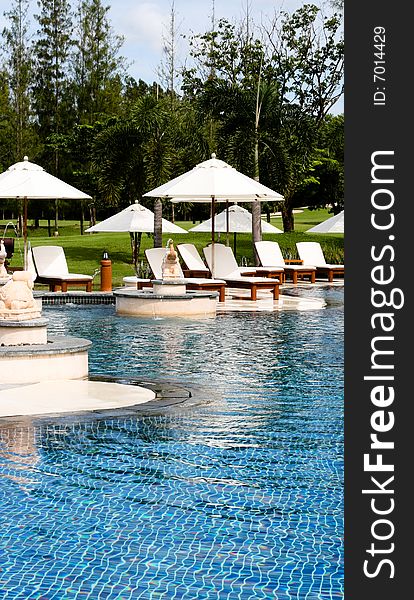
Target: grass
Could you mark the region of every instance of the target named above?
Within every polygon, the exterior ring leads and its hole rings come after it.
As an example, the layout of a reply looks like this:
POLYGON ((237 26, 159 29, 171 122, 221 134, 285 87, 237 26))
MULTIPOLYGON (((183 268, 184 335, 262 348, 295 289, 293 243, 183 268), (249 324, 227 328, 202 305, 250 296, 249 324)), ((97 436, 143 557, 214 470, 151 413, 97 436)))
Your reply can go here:
MULTIPOLYGON (((40 227, 35 229, 29 225, 28 237, 32 245, 59 245, 64 248, 70 272, 92 274, 100 267, 103 251, 107 251, 112 263, 113 287, 121 286, 123 277, 134 274, 129 233, 104 233, 80 235, 79 221, 64 221, 59 225, 59 237, 48 237, 47 221, 40 221, 40 227)), ((263 235, 263 239, 278 241, 285 258, 297 258, 296 241, 317 241, 321 243, 327 262, 343 263, 344 243, 343 234, 305 234, 306 230, 332 216, 327 210, 311 211, 305 208, 302 213, 295 214, 295 232, 289 233, 263 235)), ((249 265, 254 264, 251 234, 237 234, 236 258, 240 265, 242 261, 249 265)), ((187 234, 175 234, 173 238, 175 244, 186 242, 195 244, 202 255, 202 248, 211 242, 211 234, 193 233, 187 234)), ((15 251, 10 264, 15 267, 23 265, 23 241, 19 237, 15 242, 15 251)), ((143 233, 142 237, 139 261, 146 270, 146 262, 144 258, 144 250, 153 246, 153 236, 143 233)), ((281 217, 273 216, 270 223, 282 230, 281 217)), ((194 224, 190 221, 182 222, 178 221, 176 223, 188 231, 194 224)), ((99 272, 94 280, 94 289, 99 291, 100 279, 99 272)), ((7 232, 7 237, 16 237, 10 226, 7 232)), ((233 247, 234 234, 229 234, 229 243, 233 247)), ((226 243, 226 234, 221 234, 220 241, 226 243)), ((165 234, 163 238, 163 245, 167 242, 169 235, 165 234)), ((6 222, 0 222, 0 228, 4 228, 6 222)))

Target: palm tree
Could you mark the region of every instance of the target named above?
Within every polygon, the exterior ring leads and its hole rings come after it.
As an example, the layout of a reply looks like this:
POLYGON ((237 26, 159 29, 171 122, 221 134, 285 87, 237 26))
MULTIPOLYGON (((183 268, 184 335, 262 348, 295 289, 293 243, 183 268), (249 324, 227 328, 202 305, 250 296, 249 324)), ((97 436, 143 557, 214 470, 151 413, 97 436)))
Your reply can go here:
MULTIPOLYGON (((284 183, 286 154, 281 150, 279 133, 280 129, 280 107, 277 83, 259 80, 257 83, 246 87, 220 79, 211 79, 206 85, 198 101, 199 110, 209 114, 218 124, 216 138, 219 154, 240 171, 278 191, 284 183), (278 173, 274 165, 281 167, 278 173)), ((252 232, 253 248, 255 249, 254 242, 261 240, 261 202, 254 202, 252 206, 252 232)), ((258 256, 255 263, 258 264, 258 256)))
MULTIPOLYGON (((102 195, 106 203, 117 206, 126 205, 141 197, 146 192, 164 183, 175 176, 194 166, 194 161, 204 149, 194 118, 194 112, 178 100, 172 111, 171 98, 164 96, 158 98, 154 95, 147 94, 139 98, 133 106, 129 118, 112 120, 96 138, 93 150, 93 163, 102 195)), ((155 199, 153 208, 154 212, 154 247, 162 246, 162 199, 155 199)))

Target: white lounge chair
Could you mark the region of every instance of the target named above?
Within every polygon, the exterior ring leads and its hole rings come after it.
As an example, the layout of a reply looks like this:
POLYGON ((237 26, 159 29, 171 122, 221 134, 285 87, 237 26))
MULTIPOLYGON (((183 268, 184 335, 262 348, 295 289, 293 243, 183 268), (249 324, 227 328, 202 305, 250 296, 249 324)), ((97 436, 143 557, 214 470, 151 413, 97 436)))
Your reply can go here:
POLYGON ((278 266, 284 268, 284 273, 292 278, 292 283, 297 285, 298 277, 309 277, 312 284, 315 283, 315 279, 316 271, 315 267, 301 264, 290 264, 289 260, 285 260, 283 256, 278 242, 272 241, 260 241, 254 243, 261 263, 263 267, 274 267, 278 266))
MULTIPOLYGON (((206 266, 203 260, 194 244, 187 243, 177 245, 177 248, 182 258, 188 269, 188 273, 194 274, 189 276, 201 276, 201 272, 207 272, 207 277, 211 277, 210 271, 206 266)), ((271 268, 255 267, 238 267, 233 252, 233 262, 236 266, 239 274, 245 275, 269 277, 278 277, 282 283, 283 275, 283 268, 281 267, 271 268)), ((217 243, 216 246, 221 246, 225 247, 225 245, 217 243)), ((183 273, 187 276, 185 269, 183 273)))
POLYGON ((297 242, 296 244, 299 256, 302 260, 304 265, 313 265, 316 269, 317 275, 327 275, 329 283, 333 281, 334 275, 344 276, 344 265, 340 264, 328 264, 325 259, 321 246, 319 242, 297 242))
POLYGON ((123 277, 123 283, 124 283, 126 287, 133 287, 137 289, 141 289, 144 287, 148 287, 152 286, 151 280, 146 278, 140 278, 136 276, 127 276, 123 277))
MULTIPOLYGON (((226 284, 224 280, 203 278, 185 277, 180 265, 179 270, 180 277, 184 280, 186 285, 189 290, 208 291, 218 291, 219 295, 219 302, 225 302, 225 290, 226 284)), ((151 248, 145 250, 145 254, 151 269, 154 275, 155 279, 162 279, 162 263, 166 252, 165 248, 151 248)))
POLYGON ((57 291, 60 287, 63 292, 67 292, 68 286, 76 285, 77 286, 86 286, 86 291, 91 293, 92 289, 93 276, 69 272, 68 266, 63 248, 59 246, 37 246, 31 248, 33 263, 36 273, 35 283, 40 283, 49 285, 49 291, 57 291))
POLYGON ((177 244, 177 249, 185 265, 183 272, 186 277, 201 277, 210 278, 211 275, 209 270, 204 263, 195 245, 190 243, 177 244))
POLYGON ((246 276, 245 274, 249 269, 239 267, 233 253, 232 248, 219 244, 214 244, 214 261, 213 258, 213 244, 202 249, 211 272, 227 283, 229 287, 250 289, 250 299, 253 301, 257 300, 257 289, 268 289, 272 291, 275 300, 279 299, 279 290, 280 280, 267 277, 246 276))

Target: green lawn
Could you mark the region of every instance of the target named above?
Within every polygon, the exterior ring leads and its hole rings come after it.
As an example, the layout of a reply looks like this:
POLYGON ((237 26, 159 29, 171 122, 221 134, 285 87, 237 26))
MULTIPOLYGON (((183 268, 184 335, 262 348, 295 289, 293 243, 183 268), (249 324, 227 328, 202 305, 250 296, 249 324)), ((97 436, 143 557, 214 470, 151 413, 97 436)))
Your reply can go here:
MULTIPOLYGON (((40 221, 40 227, 35 229, 29 225, 28 235, 32 245, 59 245, 64 248, 70 271, 92 275, 99 267, 103 252, 107 251, 112 262, 114 287, 122 285, 122 277, 134 274, 129 233, 101 233, 80 235, 80 227, 78 221, 64 221, 59 225, 59 237, 48 237, 47 221, 40 221)), ((331 216, 327 210, 311 211, 305 208, 302 213, 295 214, 295 232, 289 233, 264 235, 263 239, 275 240, 279 243, 285 258, 297 258, 295 242, 303 240, 319 241, 324 249, 326 260, 333 263, 343 263, 343 234, 305 234, 304 231, 331 216)), ((253 265, 253 253, 250 234, 237 234, 237 245, 236 254, 239 265, 243 259, 253 265)), ((186 242, 195 244, 202 255, 202 248, 211 242, 211 234, 190 233, 188 234, 175 234, 173 238, 175 244, 186 242)), ((21 266, 23 262, 23 241, 18 237, 15 242, 15 250, 10 266, 21 266)), ((154 245, 152 235, 142 234, 141 250, 139 260, 145 267, 144 250, 154 245)), ((280 229, 283 229, 281 217, 271 217, 271 223, 280 229)), ((187 230, 195 224, 191 221, 183 222, 177 221, 177 224, 187 230)), ((99 290, 100 278, 98 273, 94 280, 94 289, 99 290)), ((10 226, 7 232, 7 237, 16 237, 10 226)), ((229 242, 233 247, 233 234, 229 234, 229 242)), ((166 233, 163 237, 163 244, 167 242, 169 236, 166 233)), ((226 234, 221 234, 221 241, 226 243, 226 234)), ((0 222, 0 228, 5 226, 5 222, 0 222)))

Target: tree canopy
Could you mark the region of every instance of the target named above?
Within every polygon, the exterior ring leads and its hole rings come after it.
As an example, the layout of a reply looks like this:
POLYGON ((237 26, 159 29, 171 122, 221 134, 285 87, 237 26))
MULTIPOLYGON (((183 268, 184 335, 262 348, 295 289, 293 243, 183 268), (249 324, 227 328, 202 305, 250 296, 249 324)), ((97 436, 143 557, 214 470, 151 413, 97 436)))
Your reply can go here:
MULTIPOLYGON (((343 63, 342 14, 333 12, 326 16, 313 4, 304 5, 292 13, 278 10, 266 23, 254 24, 248 17, 240 23, 219 19, 209 31, 192 34, 189 39, 190 49, 185 68, 178 67, 176 51, 178 25, 173 1, 158 82, 149 83, 131 78, 122 51, 123 39, 112 29, 107 6, 100 0, 40 0, 32 22, 28 18, 29 0, 12 0, 2 35, 0 78, 0 164, 4 169, 26 154, 34 161, 93 196, 94 211, 103 219, 112 209, 120 209, 137 199, 141 200, 144 192, 191 168, 214 152, 239 170, 281 193, 285 199, 281 206, 263 206, 264 210, 282 209, 285 231, 294 229, 293 208, 299 205, 318 206, 331 205, 336 212, 343 206, 343 116, 333 116, 330 111, 343 92, 343 63)), ((206 210, 203 205, 176 205, 176 213, 182 215, 206 210)), ((56 208, 56 227, 59 210, 67 214, 76 209, 61 202, 56 208)), ((161 219, 161 201, 156 206, 157 221, 161 219)))

